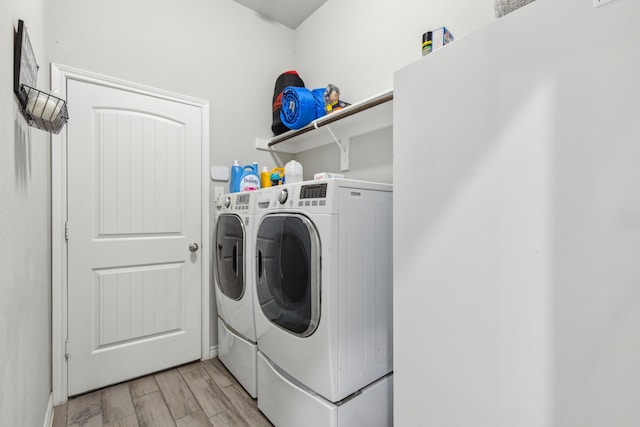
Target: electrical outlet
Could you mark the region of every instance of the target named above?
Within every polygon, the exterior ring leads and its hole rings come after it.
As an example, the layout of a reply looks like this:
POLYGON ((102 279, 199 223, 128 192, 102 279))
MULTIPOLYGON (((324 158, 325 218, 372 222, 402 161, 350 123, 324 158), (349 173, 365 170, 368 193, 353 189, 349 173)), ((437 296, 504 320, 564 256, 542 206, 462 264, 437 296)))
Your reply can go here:
POLYGON ((610 2, 614 0, 593 0, 593 5, 594 7, 598 7, 610 2))
POLYGON ((214 197, 216 202, 220 200, 224 193, 224 187, 220 187, 216 186, 215 188, 214 186, 214 197))

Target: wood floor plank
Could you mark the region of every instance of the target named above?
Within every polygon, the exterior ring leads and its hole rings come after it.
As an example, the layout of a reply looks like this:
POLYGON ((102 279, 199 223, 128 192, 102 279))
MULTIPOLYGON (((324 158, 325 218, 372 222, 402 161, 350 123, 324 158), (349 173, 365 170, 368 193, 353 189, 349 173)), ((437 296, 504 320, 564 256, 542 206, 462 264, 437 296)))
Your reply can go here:
POLYGON ((54 415, 52 427, 67 427, 67 413, 68 403, 65 403, 54 407, 54 415))
POLYGON ((114 423, 122 418, 125 418, 135 413, 129 385, 124 383, 103 389, 102 394, 102 418, 104 424, 114 423))
POLYGON ((175 423, 165 402, 159 390, 133 399, 133 401, 138 421, 140 427, 175 427, 175 423))
POLYGON ((101 397, 102 391, 96 391, 91 393, 90 393, 73 398, 68 401, 67 416, 67 424, 69 425, 86 423, 97 415, 99 415, 101 420, 101 412, 102 402, 101 397))
POLYGON ((70 425, 69 427, 104 427, 102 422, 102 418, 101 414, 97 414, 81 422, 75 423, 70 425))
POLYGON ((54 417, 54 427, 95 427, 231 427, 273 427, 259 411, 255 400, 249 396, 218 359, 214 359, 190 364, 70 399, 68 403, 55 408, 54 417))
POLYGON ((132 414, 123 418, 121 418, 113 422, 106 424, 103 425, 103 427, 139 427, 139 425, 136 414, 132 414))
POLYGON ((251 427, 272 427, 272 425, 257 407, 256 403, 239 384, 232 384, 232 385, 223 389, 222 390, 226 397, 228 398, 236 412, 246 420, 251 427))
POLYGON ((201 409, 201 411, 188 415, 180 419, 176 420, 177 427, 211 427, 211 424, 205 413, 201 409))
POLYGON ((214 358, 202 362, 203 366, 209 375, 220 388, 223 388, 232 385, 236 381, 231 374, 218 358, 214 358))
POLYGON ((209 418, 209 420, 211 423, 212 427, 251 427, 244 418, 243 418, 236 412, 232 410, 228 410, 220 413, 214 416, 209 418))
POLYGON ((200 368, 203 362, 194 362, 192 363, 180 366, 177 368, 180 373, 188 372, 188 371, 201 369, 200 368))
POLYGON ((197 366, 179 370, 195 397, 207 416, 210 417, 231 408, 231 405, 228 399, 207 373, 205 369, 199 363, 197 366))
POLYGON ((147 376, 131 381, 130 384, 130 391, 133 398, 140 397, 146 394, 152 393, 159 390, 156 382, 154 376, 147 376))
POLYGON ((177 420, 191 414, 202 410, 202 409, 178 370, 170 370, 155 375, 156 381, 170 411, 174 420, 177 420))

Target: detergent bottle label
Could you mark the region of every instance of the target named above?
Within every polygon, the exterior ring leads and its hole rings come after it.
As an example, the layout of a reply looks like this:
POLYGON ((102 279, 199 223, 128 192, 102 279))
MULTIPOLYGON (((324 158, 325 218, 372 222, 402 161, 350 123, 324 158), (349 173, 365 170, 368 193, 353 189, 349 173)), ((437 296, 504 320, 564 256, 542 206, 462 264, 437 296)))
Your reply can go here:
POLYGON ((242 192, 247 191, 251 191, 260 189, 260 178, 255 174, 251 173, 243 176, 240 181, 240 191, 242 192))

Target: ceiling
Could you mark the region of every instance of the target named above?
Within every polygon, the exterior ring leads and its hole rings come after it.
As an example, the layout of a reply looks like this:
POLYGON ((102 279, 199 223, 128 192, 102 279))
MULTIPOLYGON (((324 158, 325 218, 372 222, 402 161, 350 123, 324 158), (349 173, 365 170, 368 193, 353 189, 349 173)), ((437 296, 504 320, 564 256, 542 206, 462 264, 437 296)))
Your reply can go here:
POLYGON ((301 23, 328 0, 233 0, 249 8, 270 19, 280 23, 292 29, 296 29, 301 23))

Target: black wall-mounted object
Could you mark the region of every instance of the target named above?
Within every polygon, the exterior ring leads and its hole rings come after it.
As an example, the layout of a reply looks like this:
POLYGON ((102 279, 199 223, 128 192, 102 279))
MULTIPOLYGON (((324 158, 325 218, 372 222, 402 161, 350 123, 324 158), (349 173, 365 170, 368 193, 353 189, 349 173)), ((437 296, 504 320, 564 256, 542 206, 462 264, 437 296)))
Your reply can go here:
POLYGON ((37 75, 39 67, 36 61, 34 52, 23 21, 19 19, 17 32, 15 36, 14 55, 14 91, 20 100, 23 96, 20 85, 24 84, 33 87, 37 87, 37 75))
POLYGON ((66 101, 37 89, 37 74, 39 68, 23 21, 19 20, 18 29, 15 35, 14 54, 14 91, 19 101, 20 111, 28 124, 33 127, 57 134, 68 120, 66 101))

